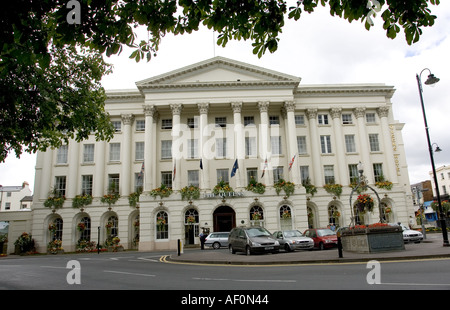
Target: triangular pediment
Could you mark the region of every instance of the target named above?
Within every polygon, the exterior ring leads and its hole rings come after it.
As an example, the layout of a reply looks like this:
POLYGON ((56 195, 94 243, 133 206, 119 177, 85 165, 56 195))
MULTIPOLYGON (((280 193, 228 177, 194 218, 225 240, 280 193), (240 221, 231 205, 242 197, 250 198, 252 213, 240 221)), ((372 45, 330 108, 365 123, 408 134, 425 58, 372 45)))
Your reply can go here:
POLYGON ((222 57, 216 57, 153 77, 135 83, 139 89, 158 87, 175 87, 195 85, 197 84, 206 85, 222 85, 229 84, 236 85, 236 83, 255 84, 276 83, 298 85, 300 78, 260 67, 222 57))

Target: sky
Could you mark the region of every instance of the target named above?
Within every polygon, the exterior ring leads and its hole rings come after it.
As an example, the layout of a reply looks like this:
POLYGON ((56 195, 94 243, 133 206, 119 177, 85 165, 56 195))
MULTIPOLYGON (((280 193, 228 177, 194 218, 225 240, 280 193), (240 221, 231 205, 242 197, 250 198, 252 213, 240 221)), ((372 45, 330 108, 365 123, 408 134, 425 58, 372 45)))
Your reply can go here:
MULTIPOLYGON (((408 46, 402 30, 394 40, 387 38, 382 26, 383 22, 379 15, 373 19, 375 24, 370 31, 366 30, 363 23, 357 21, 351 23, 338 17, 330 16, 328 8, 320 6, 311 14, 304 12, 298 21, 288 20, 281 35, 278 50, 271 55, 268 51, 261 59, 252 54, 251 41, 230 41, 225 48, 215 45, 216 32, 204 28, 197 32, 177 36, 167 35, 163 38, 157 55, 148 62, 144 60, 138 63, 128 57, 132 50, 126 49, 120 54, 104 59, 114 65, 113 72, 101 81, 106 90, 119 89, 136 89, 135 82, 208 59, 217 56, 221 56, 299 77, 302 84, 319 84, 382 83, 393 86, 396 90, 392 98, 394 118, 404 124, 403 133, 410 183, 412 184, 430 179, 431 164, 429 155, 424 123, 416 77, 426 67, 441 81, 432 87, 423 85, 423 95, 431 143, 436 143, 443 151, 434 155, 436 167, 450 164, 450 140, 448 136, 450 129, 450 105, 449 101, 450 89, 450 74, 448 58, 450 54, 450 1, 441 1, 440 5, 431 7, 432 13, 438 17, 433 27, 424 28, 419 42, 408 46)), ((0 185, 21 185, 23 181, 27 181, 33 190, 34 182, 35 155, 23 154, 19 160, 11 153, 4 163, 0 163, 0 185)), ((421 80, 425 81, 429 73, 426 69, 421 75, 421 80)))

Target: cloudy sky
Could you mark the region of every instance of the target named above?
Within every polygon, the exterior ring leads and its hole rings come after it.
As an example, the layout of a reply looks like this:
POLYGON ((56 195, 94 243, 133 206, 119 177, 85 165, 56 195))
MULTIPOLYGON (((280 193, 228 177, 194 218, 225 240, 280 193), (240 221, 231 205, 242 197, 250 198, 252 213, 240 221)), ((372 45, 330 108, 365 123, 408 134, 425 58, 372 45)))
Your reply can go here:
MULTIPOLYGON (((411 46, 407 45, 402 32, 393 40, 387 38, 382 27, 382 20, 378 17, 374 19, 375 25, 370 31, 365 30, 364 24, 357 22, 350 23, 345 20, 330 15, 327 8, 320 7, 312 14, 304 13, 299 21, 288 21, 283 30, 278 50, 273 54, 266 54, 260 59, 252 53, 251 42, 239 41, 229 42, 225 48, 214 45, 214 32, 205 29, 192 34, 180 36, 167 35, 162 41, 158 55, 149 62, 143 61, 138 63, 128 58, 132 51, 124 50, 121 55, 105 59, 114 65, 114 73, 104 78, 103 84, 106 89, 118 89, 135 88, 135 82, 217 56, 222 56, 303 78, 301 84, 380 83, 394 86, 396 91, 392 99, 394 118, 405 125, 403 131, 410 181, 414 183, 429 179, 429 172, 431 168, 416 77, 425 67, 442 80, 433 87, 424 86, 424 99, 428 124, 432 142, 438 144, 443 151, 435 154, 436 167, 450 163, 450 140, 448 136, 450 129, 450 104, 448 100, 450 93, 450 74, 448 57, 450 53, 450 1, 441 1, 440 6, 432 6, 432 12, 438 17, 434 27, 423 29, 423 34, 419 42, 411 46)), ((0 164, 0 185, 20 185, 25 180, 34 185, 35 155, 25 154, 17 160, 13 153, 5 162, 0 164)), ((429 71, 423 71, 422 80, 426 80, 429 71)))

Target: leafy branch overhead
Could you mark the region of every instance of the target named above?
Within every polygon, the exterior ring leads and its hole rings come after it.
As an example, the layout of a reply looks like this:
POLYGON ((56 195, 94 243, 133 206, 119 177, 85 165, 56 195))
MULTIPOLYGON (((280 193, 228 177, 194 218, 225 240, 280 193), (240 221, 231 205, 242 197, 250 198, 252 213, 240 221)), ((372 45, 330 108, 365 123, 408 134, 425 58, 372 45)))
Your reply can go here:
POLYGON ((419 41, 423 27, 432 26, 437 18, 431 14, 430 5, 439 5, 439 0, 359 0, 301 0, 289 5, 285 0, 120 0, 71 0, 42 0, 38 1, 11 1, 3 3, 0 12, 0 26, 2 30, 0 45, 0 162, 4 161, 9 151, 14 151, 18 157, 23 151, 33 152, 51 147, 57 147, 73 138, 80 142, 94 132, 97 139, 109 140, 114 132, 104 109, 105 95, 100 83, 102 77, 111 72, 111 66, 104 62, 103 55, 109 56, 121 53, 124 46, 134 48, 129 58, 139 61, 143 59, 150 60, 155 55, 164 36, 169 33, 180 35, 198 30, 203 25, 218 33, 217 44, 225 47, 230 40, 251 40, 254 54, 260 57, 268 51, 272 53, 277 50, 280 37, 286 18, 298 20, 303 12, 312 13, 320 5, 329 7, 331 16, 338 16, 351 22, 360 20, 368 30, 372 27, 371 18, 376 14, 380 14, 387 37, 394 39, 403 28, 407 44, 419 41), (67 6, 69 2, 79 4, 77 23, 68 23, 68 16, 73 13, 72 8, 67 6), (145 38, 138 38, 137 28, 146 28, 145 38))

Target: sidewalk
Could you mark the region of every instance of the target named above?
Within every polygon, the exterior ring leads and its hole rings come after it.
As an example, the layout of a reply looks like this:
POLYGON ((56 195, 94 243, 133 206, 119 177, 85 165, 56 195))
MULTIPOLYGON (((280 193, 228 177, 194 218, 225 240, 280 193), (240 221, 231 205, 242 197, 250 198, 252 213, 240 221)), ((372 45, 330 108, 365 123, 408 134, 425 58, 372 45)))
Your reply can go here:
POLYGON ((337 249, 304 251, 286 252, 282 250, 277 254, 264 254, 247 256, 243 253, 232 254, 226 249, 215 250, 208 248, 204 250, 185 250, 179 257, 176 253, 166 258, 167 261, 189 263, 218 264, 236 265, 299 264, 363 262, 371 260, 376 260, 380 261, 387 260, 404 260, 445 257, 450 258, 450 247, 443 247, 442 234, 435 233, 426 235, 427 239, 419 244, 405 244, 405 250, 379 253, 365 254, 343 251, 343 257, 339 259, 339 254, 337 249))

